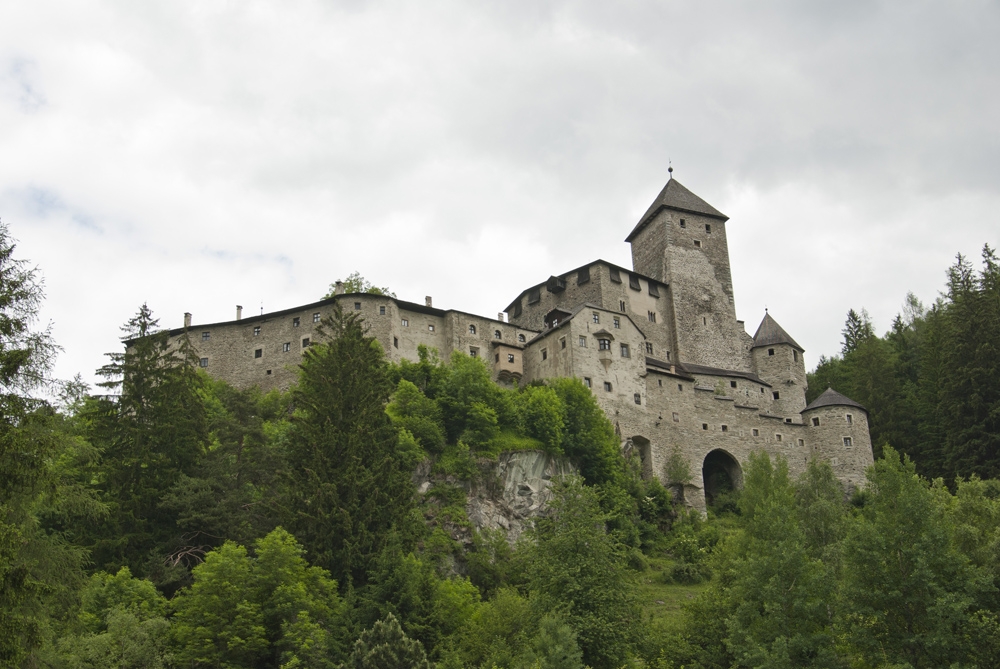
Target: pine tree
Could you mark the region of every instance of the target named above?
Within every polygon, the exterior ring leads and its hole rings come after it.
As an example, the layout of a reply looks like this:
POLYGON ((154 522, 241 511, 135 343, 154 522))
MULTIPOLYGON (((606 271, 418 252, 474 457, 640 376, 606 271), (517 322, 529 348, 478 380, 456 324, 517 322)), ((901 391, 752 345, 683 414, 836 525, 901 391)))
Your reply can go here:
POLYGON ((386 618, 375 623, 371 629, 364 631, 356 642, 350 656, 341 669, 430 669, 430 664, 419 641, 408 638, 403 632, 397 620, 391 613, 386 618))

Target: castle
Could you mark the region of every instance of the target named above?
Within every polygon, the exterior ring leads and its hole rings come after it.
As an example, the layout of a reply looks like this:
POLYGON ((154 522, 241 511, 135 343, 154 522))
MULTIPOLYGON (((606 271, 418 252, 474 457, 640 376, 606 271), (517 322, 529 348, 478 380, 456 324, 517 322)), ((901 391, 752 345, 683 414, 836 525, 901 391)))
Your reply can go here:
POLYGON ((753 337, 736 317, 726 232, 727 217, 679 183, 673 175, 625 240, 632 245, 632 270, 599 259, 523 290, 496 319, 460 311, 435 309, 429 296, 423 305, 375 294, 345 294, 341 284, 332 298, 278 312, 243 318, 239 307, 234 321, 194 326, 186 313, 184 328, 170 331, 170 337, 190 336, 205 371, 238 387, 285 388, 295 382, 301 352, 310 344, 314 329, 335 304, 359 312, 392 361, 416 360, 419 344, 437 349, 444 360, 455 350, 485 360, 499 383, 525 383, 545 378, 578 377, 590 388, 622 438, 623 448, 639 451, 645 475, 664 477, 664 464, 676 449, 690 464, 691 476, 684 486, 685 502, 701 510, 727 481, 740 486, 743 465, 755 450, 786 457, 792 476, 802 473, 811 457, 829 461, 837 478, 849 488, 863 484, 865 470, 873 461, 867 412, 860 404, 830 389, 806 406, 806 373, 802 347, 766 312, 753 337))

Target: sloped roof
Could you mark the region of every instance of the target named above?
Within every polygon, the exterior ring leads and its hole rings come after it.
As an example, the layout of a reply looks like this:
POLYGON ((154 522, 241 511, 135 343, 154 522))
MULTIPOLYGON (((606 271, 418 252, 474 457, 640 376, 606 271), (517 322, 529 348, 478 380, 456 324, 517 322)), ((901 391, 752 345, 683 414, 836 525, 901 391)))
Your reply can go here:
POLYGON ((851 406, 864 410, 867 414, 867 409, 859 403, 830 388, 829 388, 808 405, 804 411, 806 411, 827 406, 851 406))
POLYGON ((666 184, 629 235, 625 241, 630 242, 638 234, 660 209, 664 208, 704 215, 725 221, 729 218, 682 185, 676 179, 670 178, 666 184))
POLYGON ((804 348, 797 344, 770 315, 766 312, 754 336, 754 348, 777 344, 789 344, 800 351, 804 352, 804 348))

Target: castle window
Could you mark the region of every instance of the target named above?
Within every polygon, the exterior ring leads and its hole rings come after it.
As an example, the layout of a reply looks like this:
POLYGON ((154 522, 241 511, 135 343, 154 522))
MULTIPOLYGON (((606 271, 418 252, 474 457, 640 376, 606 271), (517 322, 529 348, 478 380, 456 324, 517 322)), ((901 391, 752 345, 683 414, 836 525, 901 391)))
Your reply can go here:
POLYGON ((683 385, 679 383, 677 387, 679 392, 683 391, 683 385))
POLYGON ((733 388, 737 388, 737 382, 735 381, 730 381, 730 387, 733 388))
POLYGON ((508 363, 514 363, 515 361, 515 356, 512 354, 507 354, 507 357, 508 363))
POLYGON ((534 304, 540 302, 540 288, 536 288, 529 289, 528 298, 528 304, 534 304))
POLYGON ((711 234, 711 226, 710 224, 706 224, 705 226, 705 230, 707 234, 711 234))
POLYGON ((620 301, 619 307, 620 305, 620 311, 624 313, 625 311, 626 313, 626 305, 625 301, 620 301))
POLYGON ((658 298, 660 295, 656 283, 652 281, 647 282, 648 287, 648 291, 649 295, 658 298))
POLYGON ((469 333, 474 335, 478 332, 476 332, 476 327, 473 323, 468 326, 469 333))
POLYGON ((780 434, 776 434, 775 436, 776 442, 781 442, 782 440, 782 435, 780 434))
POLYGON ((207 368, 208 366, 208 358, 200 358, 199 365, 202 368, 207 368))
POLYGON ((628 344, 620 344, 620 353, 621 357, 626 358, 630 358, 630 349, 628 344))
POLYGON ((543 361, 547 359, 547 349, 544 349, 544 347, 541 351, 541 358, 543 361))
POLYGON ((761 387, 761 394, 765 394, 763 393, 765 392, 763 387, 761 387))
POLYGON ((258 325, 258 327, 254 327, 253 332, 254 336, 259 336, 261 333, 261 329, 258 325))
POLYGON ((804 440, 802 439, 798 439, 798 445, 801 447, 805 446, 804 445, 804 440))
POLYGON ((849 425, 853 424, 853 416, 850 414, 846 414, 846 421, 849 425))
POLYGON ((707 325, 707 317, 703 317, 703 325, 707 325))
POLYGON ((590 270, 588 266, 578 271, 577 278, 577 285, 582 285, 588 283, 590 280, 590 270))
POLYGON ((679 422, 679 415, 677 412, 673 412, 672 414, 672 418, 673 422, 679 422))
POLYGON ((513 315, 515 318, 519 317, 522 313, 522 308, 521 301, 517 300, 514 304, 513 315))
POLYGON ((843 443, 845 447, 851 447, 852 445, 852 441, 851 437, 844 437, 843 439, 843 443))
POLYGON ((598 312, 592 312, 592 322, 596 324, 600 324, 600 318, 598 312))
POLYGON ((566 346, 566 339, 567 338, 564 337, 560 338, 560 348, 565 350, 566 346))
POLYGON ((320 322, 321 318, 321 314, 318 312, 312 315, 313 324, 314 323, 316 323, 320 322))
POLYGON ((694 239, 694 246, 697 248, 701 248, 702 245, 701 241, 696 239, 695 241, 694 239))
POLYGON ((586 348, 586 337, 581 335, 580 337, 579 335, 579 346, 582 347, 586 348))
POLYGON ((653 344, 649 342, 646 342, 645 346, 647 355, 652 355, 653 353, 653 344))
POLYGON ((301 342, 302 349, 303 348, 307 348, 310 344, 310 338, 303 338, 301 342))
POLYGON ((658 386, 661 387, 662 387, 662 379, 658 379, 658 386))
POLYGON ((588 388, 592 388, 592 381, 590 377, 584 377, 583 380, 584 385, 588 388))
POLYGON ((620 328, 620 318, 618 317, 613 317, 613 326, 616 330, 620 328))
POLYGON ((779 391, 775 391, 771 393, 774 400, 778 400, 780 399, 780 395, 779 391))
POLYGON ((494 338, 497 339, 502 339, 502 334, 500 330, 495 330, 494 333, 494 338))
POLYGON ((402 327, 408 327, 409 325, 408 319, 404 319, 401 319, 401 323, 402 327))
POLYGON ((470 347, 469 353, 471 358, 477 358, 478 356, 479 349, 475 347, 470 347))
POLYGON ((656 313, 652 311, 648 311, 647 314, 648 321, 652 323, 656 323, 656 313))
POLYGON ((798 351, 793 349, 793 361, 798 362, 799 357, 798 356, 798 351))
POLYGON ((270 375, 272 374, 272 370, 268 369, 267 371, 266 369, 266 375, 270 375))
POLYGON ((759 429, 754 428, 753 430, 752 428, 752 436, 757 437, 759 436, 759 429))
POLYGON ((709 430, 708 429, 708 425, 707 423, 703 423, 702 425, 702 429, 705 431, 709 430))
POLYGON ((203 341, 211 339, 210 338, 210 332, 203 332, 202 335, 202 339, 203 341))
POLYGON ((768 351, 768 356, 773 356, 775 355, 775 351, 773 348, 769 348, 768 351))
POLYGON ((641 284, 637 276, 633 274, 629 274, 629 284, 630 288, 637 291, 641 291, 641 284))
POLYGON ((254 352, 254 358, 257 359, 262 358, 262 349, 256 349, 254 352))
POLYGON ((792 423, 792 419, 790 418, 785 418, 784 422, 787 423, 792 423))
POLYGON ((398 339, 399 338, 395 337, 393 339, 393 346, 396 348, 400 347, 399 346, 398 339))
POLYGON ((525 343, 526 339, 524 334, 518 334, 518 336, 517 338, 519 343, 525 343))
POLYGON ((617 283, 621 283, 620 271, 616 268, 609 268, 609 275, 611 281, 617 283))
POLYGON ((684 218, 680 219, 679 224, 680 228, 686 228, 686 222, 684 218))
POLYGON ((386 307, 384 306, 380 306, 379 309, 379 314, 382 315, 386 315, 386 307))
POLYGON ((355 302, 354 305, 354 310, 358 311, 361 310, 361 302, 355 302))
POLYGON ((432 324, 428 324, 428 331, 430 332, 434 332, 435 330, 435 326, 432 324))
POLYGON ((728 425, 723 424, 722 426, 721 424, 721 431, 724 432, 728 432, 728 425))
POLYGON ((300 317, 296 317, 292 319, 292 323, 293 327, 299 327, 300 325, 300 317))
POLYGON ((819 426, 820 424, 820 419, 817 417, 813 417, 811 421, 813 427, 814 426, 819 426))
POLYGON ((495 362, 498 363, 499 363, 500 357, 499 353, 496 353, 495 356, 495 362))
POLYGON ((290 342, 283 343, 282 350, 284 352, 289 352, 290 350, 290 342))
POLYGON ((601 338, 597 341, 599 341, 599 350, 610 350, 611 339, 601 338))
POLYGON ((668 361, 670 361, 671 357, 671 355, 670 351, 666 351, 665 354, 665 359, 668 361))
POLYGON ((641 394, 639 393, 635 393, 634 396, 634 403, 638 405, 641 405, 641 394))
POLYGON ((612 386, 611 382, 609 382, 605 381, 603 385, 606 392, 611 392, 612 390, 612 386))

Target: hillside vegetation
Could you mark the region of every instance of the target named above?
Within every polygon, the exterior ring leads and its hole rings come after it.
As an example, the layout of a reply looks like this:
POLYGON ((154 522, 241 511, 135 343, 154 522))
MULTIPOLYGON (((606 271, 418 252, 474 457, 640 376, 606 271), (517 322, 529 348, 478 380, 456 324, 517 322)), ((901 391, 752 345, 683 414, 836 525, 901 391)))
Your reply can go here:
POLYGON ((123 328, 126 350, 110 354, 101 391, 47 379, 55 344, 34 322, 41 297, 38 275, 16 257, 8 232, 0 227, 0 650, 0 667, 406 668, 559 669, 638 667, 991 667, 1000 665, 1000 483, 987 479, 998 404, 975 385, 989 360, 985 324, 969 358, 947 358, 947 370, 964 369, 965 385, 922 371, 909 378, 902 370, 924 356, 931 337, 960 341, 971 320, 996 314, 995 262, 977 275, 960 262, 953 274, 970 277, 968 293, 951 292, 928 312, 916 309, 898 323, 904 346, 874 335, 863 317, 851 316, 843 358, 824 360, 813 377, 868 402, 857 390, 871 379, 888 382, 875 363, 886 360, 899 388, 871 414, 882 457, 868 473, 868 487, 848 499, 827 465, 813 462, 801 480, 790 480, 785 461, 756 454, 745 468, 745 489, 721 495, 706 517, 676 506, 659 482, 641 480, 638 463, 623 458, 615 431, 583 383, 569 378, 512 390, 495 385, 482 361, 458 354, 445 362, 423 349, 418 361, 391 365, 356 314, 337 313, 323 323, 323 333, 304 355, 298 384, 287 392, 240 391, 202 374, 185 348, 172 349, 146 305, 123 328), (502 532, 474 531, 465 515, 466 481, 482 478, 502 452, 537 450, 569 459, 580 474, 555 480, 549 510, 513 545, 502 532), (985 421, 961 438, 936 442, 919 428, 900 438, 888 426, 903 399, 928 394, 933 379, 939 415, 955 421, 954 401, 985 421), (435 473, 437 482, 420 495, 410 476, 418 465, 435 473), (33 399, 41 389, 59 395, 58 402, 33 399), (457 541, 454 527, 473 533, 470 543, 457 541), (933 483, 917 471, 946 476, 933 483))

